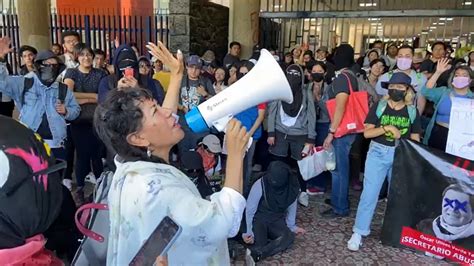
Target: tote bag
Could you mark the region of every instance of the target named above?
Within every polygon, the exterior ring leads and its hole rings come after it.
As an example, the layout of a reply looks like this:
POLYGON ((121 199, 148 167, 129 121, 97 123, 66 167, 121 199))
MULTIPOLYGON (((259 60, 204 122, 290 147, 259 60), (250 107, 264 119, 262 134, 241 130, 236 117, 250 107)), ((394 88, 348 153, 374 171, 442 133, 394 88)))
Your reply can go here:
MULTIPOLYGON (((346 73, 342 72, 348 83, 349 88, 350 92, 349 97, 346 103, 346 107, 340 124, 334 133, 334 137, 338 138, 349 134, 360 133, 364 131, 364 122, 368 113, 368 95, 367 91, 358 91, 354 92, 349 78, 346 73)), ((326 103, 329 114, 331 121, 333 121, 336 108, 336 98, 327 101, 326 103)))

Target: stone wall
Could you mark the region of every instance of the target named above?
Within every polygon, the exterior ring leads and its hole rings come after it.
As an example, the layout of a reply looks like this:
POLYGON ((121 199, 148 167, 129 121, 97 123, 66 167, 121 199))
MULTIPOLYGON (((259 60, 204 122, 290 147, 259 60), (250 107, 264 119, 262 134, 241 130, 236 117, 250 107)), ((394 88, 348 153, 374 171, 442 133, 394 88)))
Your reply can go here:
POLYGON ((208 2, 207 0, 172 0, 169 7, 170 13, 170 41, 169 46, 172 51, 179 49, 187 55, 194 54, 201 56, 206 50, 210 49, 216 53, 216 57, 219 61, 224 57, 228 50, 228 40, 229 10, 227 7, 208 2))
POLYGON ((228 37, 229 15, 229 10, 227 7, 203 0, 192 0, 191 5, 190 24, 191 28, 190 45, 190 53, 199 55, 200 56, 207 50, 215 51, 216 57, 220 62, 228 51, 228 37))

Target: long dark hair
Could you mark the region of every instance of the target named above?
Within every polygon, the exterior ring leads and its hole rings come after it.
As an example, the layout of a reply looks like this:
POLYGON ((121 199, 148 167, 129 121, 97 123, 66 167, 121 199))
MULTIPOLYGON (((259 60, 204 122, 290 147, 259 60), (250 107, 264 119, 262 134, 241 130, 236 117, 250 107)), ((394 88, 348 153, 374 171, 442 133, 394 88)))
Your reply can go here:
POLYGON ((114 89, 109 92, 105 101, 96 108, 94 119, 95 128, 100 138, 107 146, 110 150, 119 155, 123 161, 144 161, 160 163, 166 163, 164 159, 152 155, 148 157, 146 148, 132 145, 127 141, 127 136, 132 133, 141 130, 142 126, 143 113, 139 106, 140 103, 149 100, 153 100, 153 96, 147 90, 140 88, 129 88, 127 89, 114 89))

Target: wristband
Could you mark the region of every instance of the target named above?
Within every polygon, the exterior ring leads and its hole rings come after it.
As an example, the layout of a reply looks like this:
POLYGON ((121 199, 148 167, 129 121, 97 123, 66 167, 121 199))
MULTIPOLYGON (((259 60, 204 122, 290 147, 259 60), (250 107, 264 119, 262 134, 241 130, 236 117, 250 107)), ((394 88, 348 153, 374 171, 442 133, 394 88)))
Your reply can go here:
POLYGON ((328 131, 328 133, 334 134, 336 131, 336 130, 329 128, 328 131))

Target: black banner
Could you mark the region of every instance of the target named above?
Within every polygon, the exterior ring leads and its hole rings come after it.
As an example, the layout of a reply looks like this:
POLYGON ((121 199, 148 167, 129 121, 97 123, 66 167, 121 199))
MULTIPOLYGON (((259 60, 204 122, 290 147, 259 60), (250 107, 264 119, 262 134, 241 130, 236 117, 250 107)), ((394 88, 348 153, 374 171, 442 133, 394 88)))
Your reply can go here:
POLYGON ((474 208, 474 162, 453 156, 410 141, 402 140, 396 151, 393 167, 393 172, 385 217, 382 230, 381 239, 383 244, 397 247, 406 246, 411 246, 423 251, 428 255, 435 255, 439 258, 450 258, 453 254, 445 254, 450 250, 443 250, 439 245, 448 245, 445 243, 470 251, 474 251, 474 225, 472 208, 474 208), (419 231, 421 239, 408 238, 405 232, 415 232, 411 229, 419 231), (435 238, 425 237, 422 235, 429 235, 435 238))

